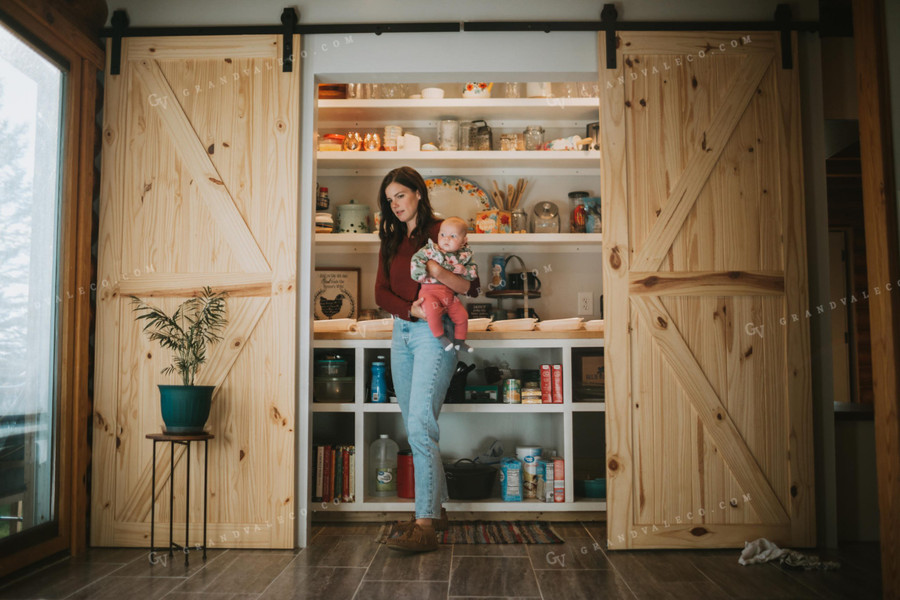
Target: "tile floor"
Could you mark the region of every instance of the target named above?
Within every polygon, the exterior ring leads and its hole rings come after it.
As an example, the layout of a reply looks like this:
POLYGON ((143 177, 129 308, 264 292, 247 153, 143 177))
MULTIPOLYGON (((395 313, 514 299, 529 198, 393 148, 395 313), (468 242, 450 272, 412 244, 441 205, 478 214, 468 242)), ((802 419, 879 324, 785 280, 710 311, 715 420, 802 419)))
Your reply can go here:
POLYGON ((652 599, 805 598, 879 598, 881 594, 878 544, 853 544, 836 551, 820 551, 820 557, 842 561, 838 572, 810 572, 787 570, 771 565, 740 567, 736 550, 606 552, 604 524, 558 523, 556 529, 567 542, 561 545, 466 545, 442 546, 437 552, 415 555, 400 554, 374 542, 381 524, 332 524, 315 526, 310 546, 298 551, 210 550, 206 564, 194 552, 189 569, 177 558, 150 565, 146 549, 93 549, 83 558, 61 560, 10 582, 0 582, 0 599, 181 600, 275 600, 296 599, 357 600, 518 599, 531 598, 576 600, 606 598, 652 599))

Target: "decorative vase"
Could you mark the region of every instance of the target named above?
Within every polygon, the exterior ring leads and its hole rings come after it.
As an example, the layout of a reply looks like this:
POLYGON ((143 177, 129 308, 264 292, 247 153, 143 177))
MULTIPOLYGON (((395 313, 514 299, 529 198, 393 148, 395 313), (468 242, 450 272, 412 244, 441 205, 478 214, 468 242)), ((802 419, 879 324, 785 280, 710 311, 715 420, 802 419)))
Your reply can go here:
POLYGON ((215 386, 158 385, 160 393, 160 406, 166 434, 177 435, 182 435, 203 433, 205 424, 209 416, 211 405, 211 401, 215 386))

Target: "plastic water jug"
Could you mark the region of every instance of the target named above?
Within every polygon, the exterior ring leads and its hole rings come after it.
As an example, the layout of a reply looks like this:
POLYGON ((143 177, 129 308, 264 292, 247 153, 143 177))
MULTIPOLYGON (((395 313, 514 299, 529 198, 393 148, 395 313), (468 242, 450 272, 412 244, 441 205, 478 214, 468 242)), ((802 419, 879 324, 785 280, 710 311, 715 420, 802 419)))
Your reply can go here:
POLYGON ((397 496, 397 454, 399 449, 397 444, 389 438, 388 434, 381 434, 379 439, 375 440, 370 447, 370 458, 371 488, 373 496, 397 496))

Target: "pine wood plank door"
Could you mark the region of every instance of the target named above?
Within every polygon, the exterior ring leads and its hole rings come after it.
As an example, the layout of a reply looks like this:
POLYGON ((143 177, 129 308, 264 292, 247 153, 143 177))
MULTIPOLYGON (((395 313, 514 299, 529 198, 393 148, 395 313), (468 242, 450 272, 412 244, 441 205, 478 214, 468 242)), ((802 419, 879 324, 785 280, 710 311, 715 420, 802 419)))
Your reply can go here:
POLYGON ((620 32, 617 42, 615 69, 606 69, 605 36, 600 37, 601 124, 603 157, 604 291, 606 298, 608 548, 737 547, 760 536, 791 546, 814 545, 814 503, 805 238, 796 42, 792 69, 783 69, 779 35, 772 33, 620 32))
MULTIPOLYGON (((149 342, 135 321, 129 295, 137 295, 170 313, 189 295, 206 286, 229 292, 226 339, 211 349, 195 383, 217 386, 207 429, 217 437, 209 444, 208 543, 211 547, 286 548, 293 547, 296 288, 300 102, 299 61, 283 73, 280 35, 210 37, 130 38, 122 41, 121 75, 106 74, 99 237, 91 543, 100 546, 149 546, 151 509, 156 510, 157 540, 167 540, 169 513, 169 447, 158 446, 156 502, 151 506, 152 444, 144 435, 162 431, 157 384, 181 382, 159 374, 170 358, 158 345, 149 342)), ((190 455, 190 542, 201 543, 203 445, 193 444, 190 455)), ((181 446, 175 450, 174 518, 177 542, 184 541, 186 454, 181 446)))

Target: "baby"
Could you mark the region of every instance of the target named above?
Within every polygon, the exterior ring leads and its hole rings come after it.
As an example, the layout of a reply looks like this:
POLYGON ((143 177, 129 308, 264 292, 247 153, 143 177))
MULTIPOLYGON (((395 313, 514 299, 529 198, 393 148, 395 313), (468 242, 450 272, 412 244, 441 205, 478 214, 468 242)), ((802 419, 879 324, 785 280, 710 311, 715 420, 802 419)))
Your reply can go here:
POLYGON ((467 223, 456 216, 444 220, 440 227, 437 244, 429 239, 427 245, 416 252, 411 259, 411 277, 422 284, 418 296, 425 299, 422 305, 431 331, 441 342, 447 351, 453 349, 473 352, 472 348, 465 343, 467 334, 468 318, 467 312, 454 291, 427 274, 426 264, 428 260, 433 260, 447 270, 471 281, 477 277, 477 269, 473 259, 473 252, 466 244, 467 223), (445 311, 454 324, 454 337, 451 341, 445 334, 442 318, 445 311))

